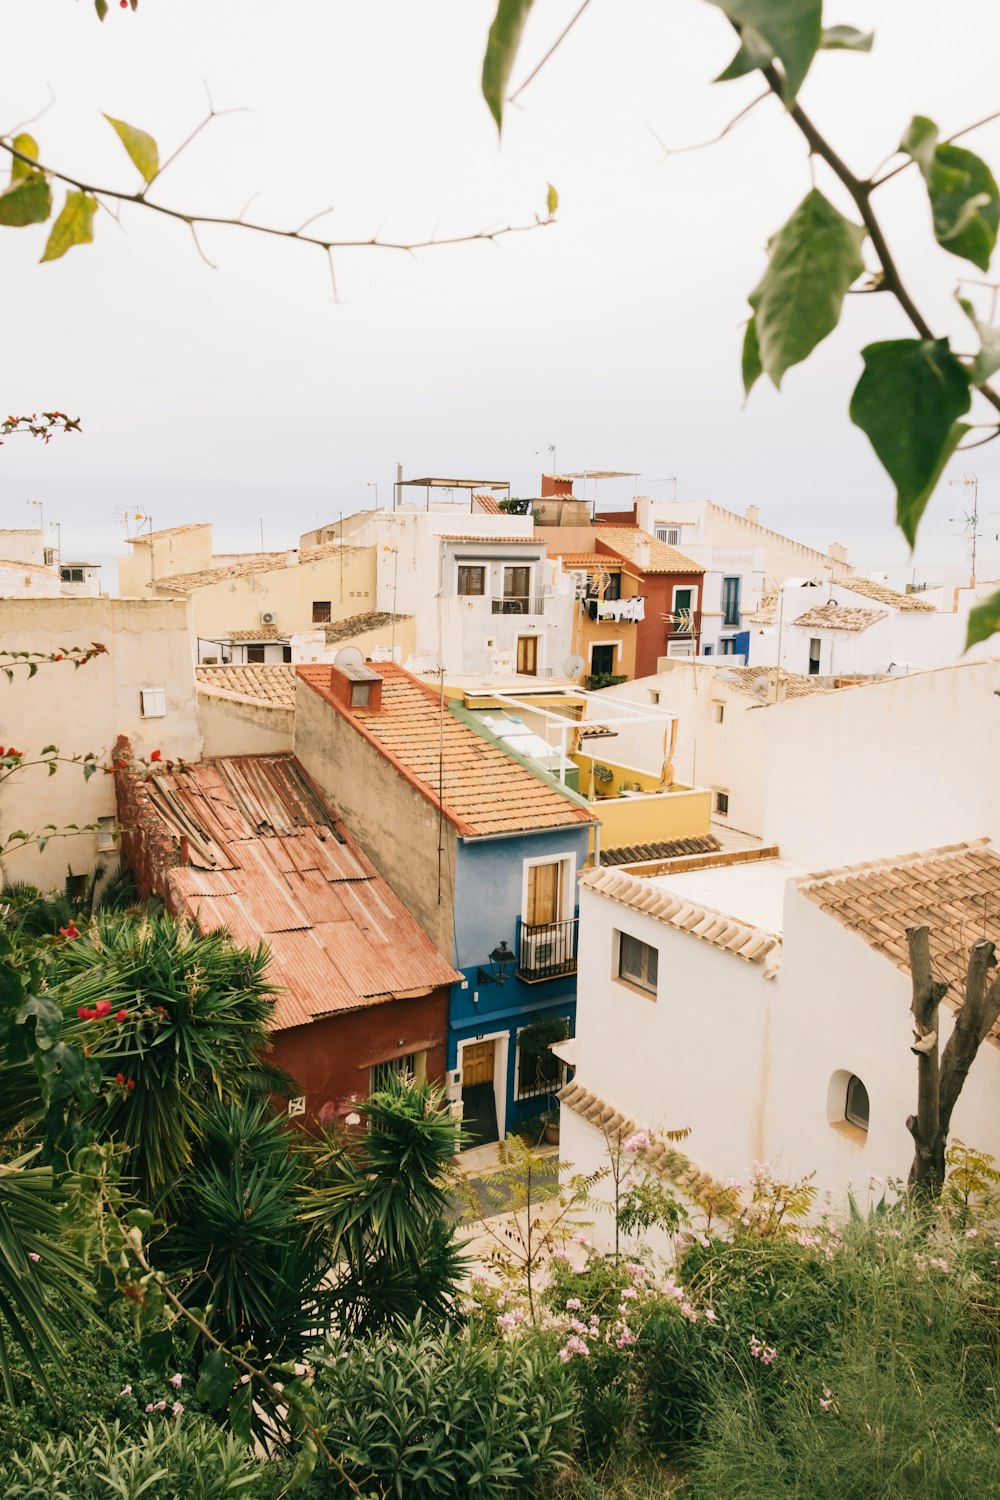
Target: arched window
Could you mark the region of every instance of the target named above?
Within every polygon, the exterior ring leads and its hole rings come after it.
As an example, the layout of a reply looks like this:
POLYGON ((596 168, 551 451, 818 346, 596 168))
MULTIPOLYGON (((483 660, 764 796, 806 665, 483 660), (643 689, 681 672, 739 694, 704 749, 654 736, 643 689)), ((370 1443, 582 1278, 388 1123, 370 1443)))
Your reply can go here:
POLYGON ((869 1115, 870 1109, 868 1092, 860 1078, 852 1074, 847 1081, 844 1109, 844 1116, 848 1122, 863 1130, 867 1131, 869 1123, 869 1115))

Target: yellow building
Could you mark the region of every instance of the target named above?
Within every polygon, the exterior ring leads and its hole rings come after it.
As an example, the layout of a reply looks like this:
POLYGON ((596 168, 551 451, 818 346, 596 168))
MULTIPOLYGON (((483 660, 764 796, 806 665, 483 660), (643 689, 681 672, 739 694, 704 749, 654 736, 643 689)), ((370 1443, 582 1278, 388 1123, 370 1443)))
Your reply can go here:
POLYGON ((578 609, 573 629, 572 652, 583 659, 582 679, 591 685, 598 686, 604 677, 630 681, 635 675, 636 649, 636 620, 628 618, 627 601, 638 598, 639 581, 622 559, 594 550, 573 550, 575 538, 563 539, 558 528, 547 539, 548 556, 560 559, 565 573, 579 576, 578 609))

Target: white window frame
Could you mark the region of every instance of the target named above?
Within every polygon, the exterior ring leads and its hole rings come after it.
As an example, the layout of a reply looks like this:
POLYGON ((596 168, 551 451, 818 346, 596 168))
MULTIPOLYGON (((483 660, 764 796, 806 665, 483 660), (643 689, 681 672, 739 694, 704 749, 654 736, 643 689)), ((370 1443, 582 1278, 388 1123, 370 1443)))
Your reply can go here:
POLYGON ((660 950, 656 944, 623 929, 614 929, 613 957, 614 965, 612 978, 616 982, 654 1001, 659 1000, 659 966, 660 950), (651 986, 622 972, 622 938, 626 938, 657 954, 657 975, 655 983, 651 986))
POLYGON ((561 883, 560 904, 563 912, 556 920, 563 921, 571 919, 575 908, 576 874, 577 854, 572 851, 565 851, 523 860, 521 900, 520 908, 521 920, 527 925, 526 913, 528 904, 529 874, 530 867, 559 863, 565 866, 561 883))
POLYGON ((725 702, 722 700, 712 700, 713 718, 713 722, 717 724, 721 724, 725 722, 725 702))
POLYGON ((593 640, 588 643, 589 659, 589 663, 592 673, 593 669, 593 653, 595 647, 610 646, 614 647, 615 659, 615 663, 620 663, 622 643, 621 639, 609 639, 607 640, 593 640))
POLYGON ((145 718, 161 718, 166 716, 166 687, 159 687, 149 687, 140 689, 140 715, 145 718))
POLYGON ((97 846, 99 850, 113 849, 117 841, 118 833, 117 819, 114 815, 98 817, 97 846))
POLYGON ((678 613, 677 598, 679 592, 690 592, 692 596, 690 611, 693 617, 698 611, 699 588, 697 584, 687 584, 685 585, 674 585, 672 591, 672 612, 676 617, 678 613))

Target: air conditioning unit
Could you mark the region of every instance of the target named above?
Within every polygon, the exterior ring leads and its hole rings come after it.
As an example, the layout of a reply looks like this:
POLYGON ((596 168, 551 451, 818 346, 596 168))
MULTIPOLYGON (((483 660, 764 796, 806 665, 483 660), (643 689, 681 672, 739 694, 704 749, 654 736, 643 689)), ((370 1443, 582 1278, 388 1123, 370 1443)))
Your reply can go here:
POLYGON ((265 611, 260 613, 260 624, 266 626, 274 626, 276 623, 276 614, 271 611, 265 611))
POLYGON ((522 932, 519 962, 519 967, 528 972, 553 966, 560 961, 558 936, 554 934, 522 932))

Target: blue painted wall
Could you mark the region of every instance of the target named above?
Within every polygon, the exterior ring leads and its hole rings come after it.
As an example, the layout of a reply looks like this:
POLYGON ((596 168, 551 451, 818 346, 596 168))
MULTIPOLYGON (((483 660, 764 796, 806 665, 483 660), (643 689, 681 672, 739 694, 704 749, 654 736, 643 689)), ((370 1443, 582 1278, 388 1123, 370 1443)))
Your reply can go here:
POLYGON ((524 886, 524 860, 554 858, 575 855, 578 874, 586 859, 589 836, 588 825, 488 842, 457 843, 455 894, 455 964, 464 973, 468 987, 452 986, 447 1067, 456 1067, 459 1042, 506 1029, 510 1035, 507 1060, 507 1131, 517 1119, 538 1113, 546 1104, 544 1097, 517 1102, 514 1098, 517 1030, 542 1013, 566 1014, 575 1030, 576 974, 526 985, 511 973, 503 986, 477 984, 477 967, 489 968, 489 953, 504 940, 516 952, 524 886))

